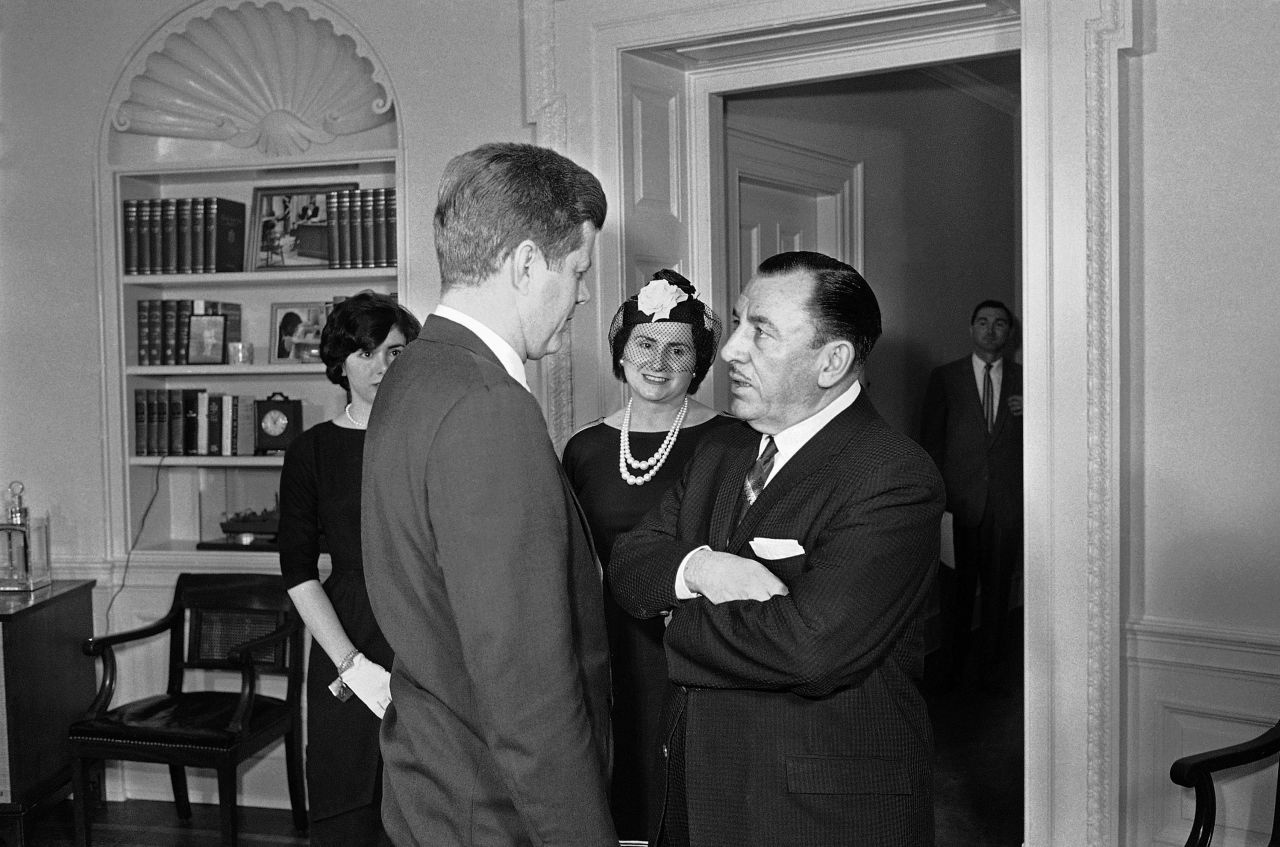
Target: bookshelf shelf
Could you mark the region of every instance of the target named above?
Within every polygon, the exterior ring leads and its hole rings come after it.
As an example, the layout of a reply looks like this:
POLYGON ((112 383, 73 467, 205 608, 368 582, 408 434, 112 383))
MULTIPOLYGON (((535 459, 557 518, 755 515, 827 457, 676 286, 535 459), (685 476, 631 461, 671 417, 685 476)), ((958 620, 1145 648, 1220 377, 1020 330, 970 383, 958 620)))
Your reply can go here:
POLYGON ((398 277, 397 268, 303 269, 292 273, 287 269, 247 272, 229 272, 209 274, 129 274, 121 276, 121 284, 126 287, 139 287, 169 289, 196 288, 267 288, 275 290, 293 287, 303 287, 335 283, 387 283, 394 286, 398 277))
MULTIPOLYGON (((213 135, 168 136, 153 106, 133 101, 134 84, 166 49, 166 33, 140 46, 116 82, 99 141, 98 218, 105 346, 112 552, 119 559, 134 552, 192 570, 252 559, 274 564, 274 553, 197 549, 198 542, 219 541, 221 515, 274 506, 283 456, 253 456, 256 415, 236 415, 234 454, 228 454, 229 434, 220 426, 219 455, 188 455, 190 417, 184 395, 204 392, 206 407, 231 402, 231 409, 256 411, 253 401, 279 394, 299 403, 303 429, 341 414, 347 398, 315 361, 270 361, 311 343, 328 303, 366 289, 404 297, 404 215, 395 213, 395 199, 405 197, 404 144, 392 93, 369 44, 359 45, 354 90, 369 98, 343 119, 311 137, 306 145, 235 145, 224 140, 222 123, 213 135), (253 345, 253 364, 188 364, 187 359, 218 360, 193 344, 186 350, 176 327, 193 325, 185 315, 225 314, 223 345, 235 340, 253 345), (337 220, 350 220, 345 238, 366 237, 363 221, 373 220, 373 240, 344 244, 332 234, 337 220), (158 406, 168 408, 168 443, 161 446, 158 406), (142 209, 147 208, 149 225, 147 263, 143 264, 142 209), (286 329, 287 311, 300 309, 304 330, 286 329), (322 188, 351 192, 335 204, 322 188), (333 255, 355 267, 327 267, 333 255), (181 411, 182 425, 173 426, 174 402, 181 411), (209 227, 210 210, 217 208, 219 226, 209 227), (366 217, 366 197, 373 203, 373 217, 366 217), (177 314, 165 325, 165 308, 177 314), (151 309, 162 303, 158 321, 151 309), (155 416, 146 400, 154 396, 155 416)), ((318 29, 348 48, 350 26, 332 26, 332 13, 324 4, 293 0, 311 18, 328 21, 318 29)), ((281 82, 300 72, 298 51, 284 51, 281 82)), ((244 137, 268 138, 273 122, 238 128, 244 137)), ((195 438, 212 437, 214 414, 195 413, 206 425, 195 438)), ((288 103, 287 91, 263 101, 288 103)), ((175 99, 167 106, 180 111, 186 99, 175 99)))
POLYGON ((132 456, 129 460, 130 466, 143 467, 181 467, 242 468, 279 468, 283 463, 283 455, 269 455, 259 456, 244 455, 242 456, 132 456))
POLYGON ((149 366, 135 365, 127 366, 125 370, 126 376, 153 377, 195 377, 234 376, 246 377, 284 375, 324 375, 324 364, 293 364, 210 365, 169 365, 149 366))

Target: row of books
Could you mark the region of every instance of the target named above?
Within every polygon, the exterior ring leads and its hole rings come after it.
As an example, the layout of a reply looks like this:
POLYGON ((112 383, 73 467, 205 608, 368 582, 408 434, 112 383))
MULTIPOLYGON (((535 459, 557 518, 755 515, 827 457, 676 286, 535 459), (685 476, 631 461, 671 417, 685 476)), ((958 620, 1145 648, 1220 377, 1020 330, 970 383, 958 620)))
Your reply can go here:
POLYGON ((123 262, 125 275, 213 273, 218 272, 238 272, 244 270, 246 208, 244 203, 219 197, 133 199, 123 200, 123 262))
POLYGON ((197 357, 200 363, 215 364, 227 362, 226 343, 242 341, 242 306, 238 303, 198 299, 139 299, 137 303, 137 365, 182 365, 190 363, 192 316, 215 315, 225 316, 222 339, 217 341, 216 357, 201 355, 197 357))
POLYGON ((213 393, 203 389, 135 389, 135 454, 141 456, 229 456, 254 455, 255 427, 255 398, 251 396, 213 393))
POLYGON ((329 268, 356 268, 395 267, 397 263, 396 230, 397 220, 395 188, 357 189, 330 190, 326 195, 329 268))

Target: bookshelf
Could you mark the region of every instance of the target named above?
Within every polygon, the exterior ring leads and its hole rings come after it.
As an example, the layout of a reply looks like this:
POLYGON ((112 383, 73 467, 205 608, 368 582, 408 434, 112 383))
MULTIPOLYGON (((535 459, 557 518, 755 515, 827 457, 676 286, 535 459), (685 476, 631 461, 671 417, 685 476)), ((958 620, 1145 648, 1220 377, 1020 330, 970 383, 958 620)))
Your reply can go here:
POLYGON ((340 266, 326 229, 337 211, 324 203, 329 188, 351 187, 384 197, 403 197, 403 145, 379 63, 354 29, 331 8, 319 2, 257 7, 206 2, 167 22, 137 51, 117 83, 100 139, 99 212, 100 280, 104 316, 106 409, 112 546, 115 556, 157 557, 184 567, 246 562, 244 557, 274 558, 266 552, 197 550, 197 543, 224 540, 219 524, 226 514, 274 507, 282 455, 254 455, 250 427, 239 429, 238 450, 196 448, 149 441, 137 401, 149 393, 167 398, 203 390, 208 397, 235 397, 250 405, 277 392, 301 403, 303 429, 339 414, 346 401, 342 390, 328 381, 319 361, 274 361, 283 304, 324 304, 366 289, 403 296, 403 217, 388 217, 383 266, 340 266), (199 104, 199 120, 177 114, 192 107, 187 96, 160 103, 147 79, 157 54, 166 54, 168 72, 187 55, 174 47, 189 26, 201 27, 204 64, 182 68, 200 90, 212 90, 227 73, 216 65, 245 60, 233 48, 220 54, 208 31, 251 29, 265 45, 277 38, 316 49, 266 50, 251 76, 272 87, 234 104, 199 104), (140 319, 139 302, 194 303, 207 314, 237 305, 239 341, 253 345, 253 363, 190 364, 170 352, 161 358, 153 341, 160 322, 140 319), (236 235, 241 258, 217 271, 196 247, 198 220, 170 224, 155 263, 139 261, 137 208, 190 209, 197 198, 218 198, 222 208, 243 206, 243 221, 236 235), (311 116, 305 109, 325 102, 324 84, 332 87, 345 112, 330 104, 311 116), (287 111, 291 126, 312 126, 308 132, 270 135, 287 111), (321 69, 290 65, 318 57, 330 63, 321 69), (249 122, 235 138, 228 138, 227 126, 236 121, 249 122), (269 114, 250 115, 260 102, 276 104, 269 114), (319 192, 321 208, 302 211, 319 192), (204 119, 210 112, 223 115, 221 122, 204 119), (148 92, 140 107, 137 91, 148 92))

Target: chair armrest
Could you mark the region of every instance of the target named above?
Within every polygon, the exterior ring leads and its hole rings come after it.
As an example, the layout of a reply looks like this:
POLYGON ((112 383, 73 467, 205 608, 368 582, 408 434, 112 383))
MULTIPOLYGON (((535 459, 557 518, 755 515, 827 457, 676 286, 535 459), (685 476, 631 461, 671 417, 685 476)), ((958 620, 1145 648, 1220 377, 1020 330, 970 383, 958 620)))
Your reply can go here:
POLYGON ((82 651, 85 655, 101 657, 103 665, 103 674, 98 690, 86 713, 89 717, 98 717, 107 710, 113 697, 116 683, 117 671, 114 653, 114 646, 152 636, 160 633, 171 627, 180 614, 182 610, 172 610, 161 619, 141 628, 119 633, 92 637, 85 640, 82 645, 82 651))
POLYGON ((1253 739, 1242 743, 1180 758, 1172 764, 1169 776, 1174 783, 1187 787, 1193 787, 1201 780, 1218 771, 1259 761, 1280 752, 1280 721, 1275 726, 1253 739))
POLYGON ((133 641, 158 634, 169 628, 181 613, 181 609, 171 611, 158 621, 136 629, 118 633, 90 637, 83 642, 82 649, 85 655, 92 656, 101 655, 105 649, 116 645, 133 641))
MULTIPOLYGON (((245 719, 251 712, 256 693, 257 677, 257 669, 253 657, 255 653, 264 648, 294 637, 301 625, 297 619, 292 619, 268 634, 239 644, 228 652, 228 661, 234 664, 240 665, 241 679, 241 688, 240 697, 228 727, 229 731, 239 734, 243 729, 245 719)), ((301 661, 300 657, 291 657, 291 661, 301 661)))

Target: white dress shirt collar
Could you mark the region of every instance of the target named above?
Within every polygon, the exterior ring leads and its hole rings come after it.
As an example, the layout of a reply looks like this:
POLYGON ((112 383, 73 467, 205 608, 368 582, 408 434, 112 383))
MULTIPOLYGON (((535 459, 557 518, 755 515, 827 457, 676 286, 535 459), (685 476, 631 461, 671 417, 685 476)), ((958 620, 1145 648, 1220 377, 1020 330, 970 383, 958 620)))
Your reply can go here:
POLYGON ((472 331, 494 354, 510 376, 518 382, 527 390, 529 389, 523 361, 513 348, 495 332, 479 320, 445 304, 437 304, 433 313, 457 323, 472 331))
MULTIPOLYGON (((985 367, 987 363, 975 353, 971 357, 976 386, 980 398, 983 388, 985 367)), ((993 386, 993 392, 998 401, 1001 390, 1003 367, 1003 358, 1001 357, 992 362, 991 375, 993 386)))
MULTIPOLYGON (((781 431, 773 436, 778 451, 775 457, 772 469, 766 483, 772 480, 791 457, 802 448, 805 444, 838 415, 852 405, 860 394, 860 382, 856 381, 848 389, 815 414, 781 431)), ((756 455, 759 456, 765 443, 763 435, 756 455)))

